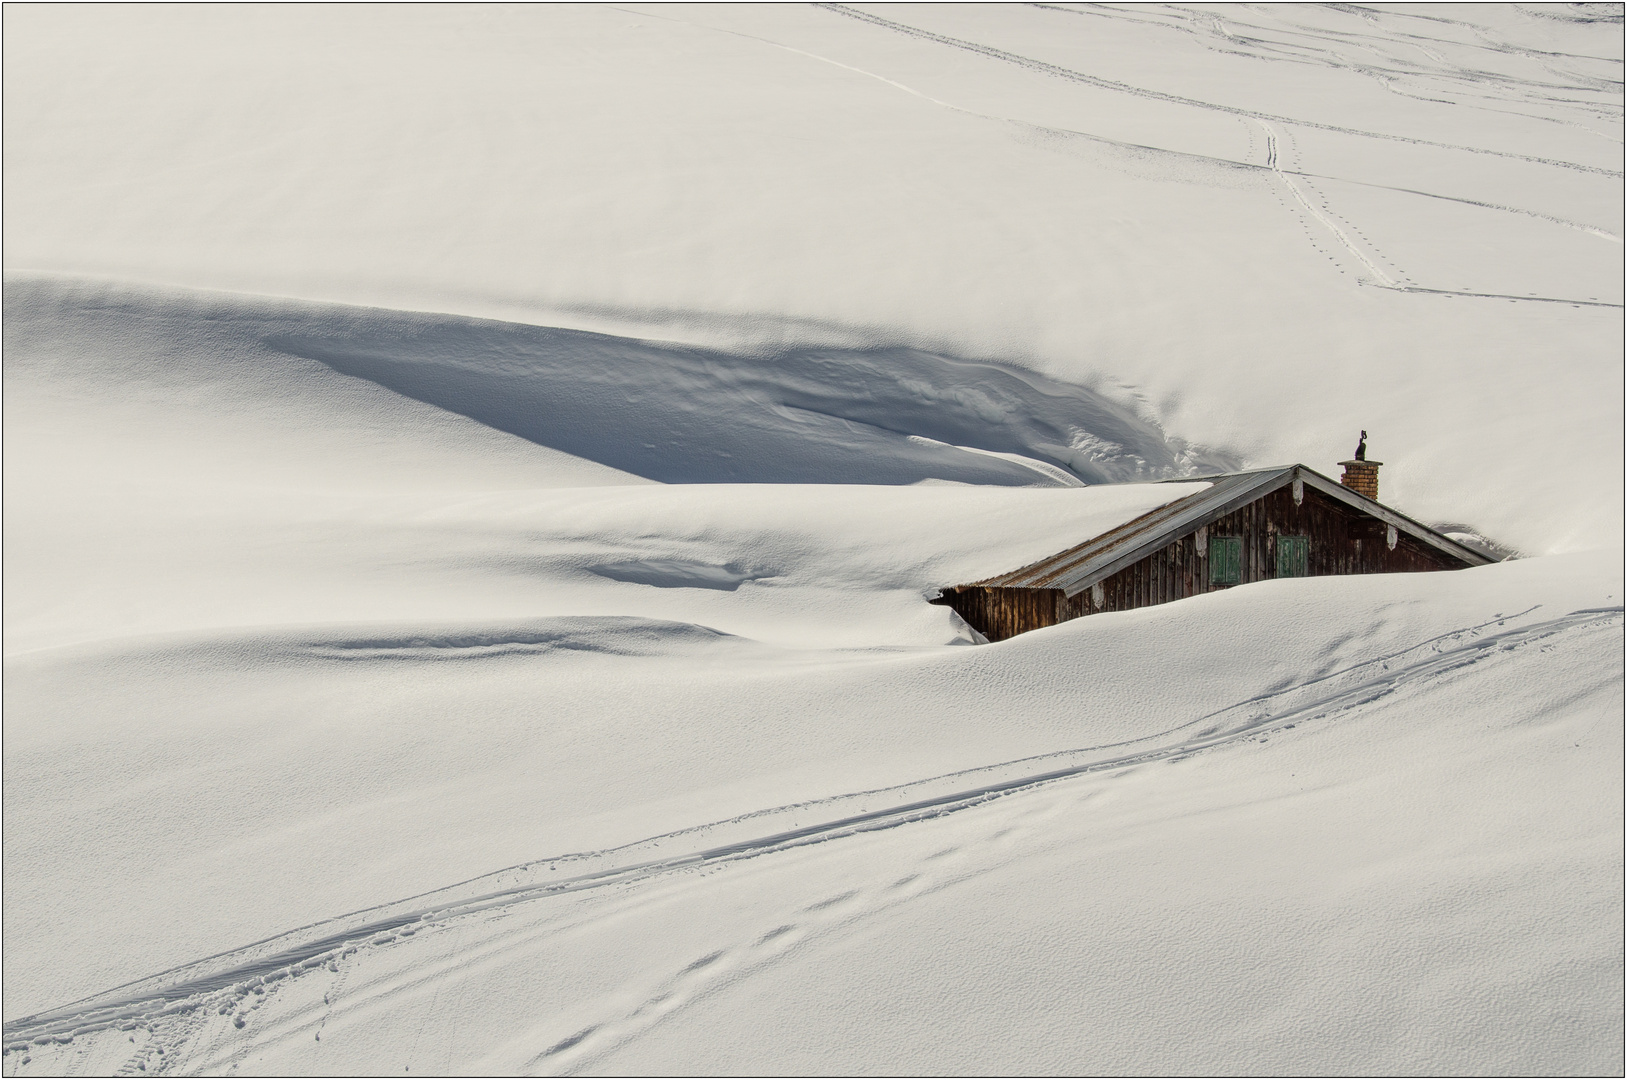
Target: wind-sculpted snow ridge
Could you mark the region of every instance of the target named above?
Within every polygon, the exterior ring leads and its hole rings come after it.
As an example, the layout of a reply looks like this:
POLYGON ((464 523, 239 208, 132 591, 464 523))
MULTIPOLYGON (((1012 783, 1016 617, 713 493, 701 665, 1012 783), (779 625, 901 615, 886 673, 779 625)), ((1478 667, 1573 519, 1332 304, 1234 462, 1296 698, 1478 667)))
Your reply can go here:
POLYGON ((273 666, 309 660, 348 663, 410 663, 484 660, 507 656, 584 655, 624 658, 696 655, 724 646, 739 651, 764 650, 763 644, 697 623, 632 616, 563 616, 489 622, 448 624, 431 629, 418 625, 384 623, 324 624, 270 628, 221 628, 136 636, 112 642, 96 641, 67 647, 66 651, 99 656, 111 663, 196 663, 214 667, 273 666))
POLYGON ((767 354, 739 354, 580 331, 460 318, 355 311, 328 315, 317 334, 293 321, 255 320, 268 345, 554 449, 665 483, 911 483, 930 478, 1008 485, 1063 485, 1167 478, 1236 467, 1234 456, 1197 451, 1105 395, 1010 366, 903 347, 791 348, 767 354))
POLYGON ((321 968, 337 972, 339 963, 362 951, 403 941, 424 930, 484 912, 488 918, 519 903, 614 885, 625 885, 672 871, 749 858, 938 817, 1069 778, 1176 759, 1356 711, 1407 688, 1429 683, 1532 646, 1547 650, 1562 638, 1617 630, 1622 622, 1622 607, 1575 610, 1557 618, 1535 619, 1533 609, 1464 628, 1278 691, 1252 698, 1135 740, 1038 755, 887 788, 778 807, 601 851, 540 859, 432 892, 334 918, 189 964, 66 1006, 5 1024, 7 1054, 110 1030, 136 1030, 188 1016, 226 1015, 275 984, 321 968))
POLYGON ((589 572, 613 580, 662 588, 701 588, 722 591, 736 591, 742 583, 772 576, 729 565, 716 565, 680 560, 637 559, 599 564, 588 567, 589 572))
MULTIPOLYGON (((126 342, 107 375, 121 379, 262 382, 269 378, 338 372, 582 460, 665 483, 829 483, 902 485, 931 479, 1008 486, 1058 486, 1171 478, 1236 468, 1236 455, 1192 447, 1140 413, 1131 392, 1115 397, 994 360, 977 360, 902 346, 802 347, 733 352, 576 330, 408 311, 308 303, 17 274, 7 281, 8 346, 48 353, 65 351, 57 342, 111 334, 126 342), (180 356, 207 356, 211 366, 184 368, 180 356), (138 349, 152 358, 136 366, 126 354, 138 349)), ((73 377, 89 374, 82 360, 73 377)))
POLYGON ((505 655, 526 655, 556 651, 598 653, 619 656, 665 655, 711 644, 732 636, 697 624, 623 616, 565 616, 537 621, 536 625, 430 633, 368 634, 337 635, 295 643, 293 647, 309 655, 338 660, 408 660, 471 659, 505 655))

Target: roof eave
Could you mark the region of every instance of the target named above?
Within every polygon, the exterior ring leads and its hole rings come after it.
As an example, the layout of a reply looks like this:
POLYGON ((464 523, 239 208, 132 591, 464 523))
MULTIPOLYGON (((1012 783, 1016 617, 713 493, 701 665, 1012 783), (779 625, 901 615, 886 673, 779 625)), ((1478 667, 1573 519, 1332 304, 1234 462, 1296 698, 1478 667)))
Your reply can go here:
POLYGON ((1473 566, 1490 564, 1498 561, 1459 543, 1421 523, 1306 467, 1297 466, 1306 482, 1322 493, 1366 512, 1420 541, 1473 566))
POLYGON ((1070 598, 1176 540, 1297 479, 1329 497, 1345 503, 1470 566, 1483 565, 1496 561, 1303 465, 1293 465, 1191 480, 1210 480, 1214 487, 1176 500, 1045 559, 971 584, 984 587, 1057 588, 1070 598), (1138 529, 1150 530, 1145 538, 1112 554, 1119 543, 1132 538, 1138 529), (1099 556, 1087 554, 1094 544, 1106 548, 1099 556), (1069 559, 1082 556, 1076 568, 1068 568, 1069 559))
POLYGON ((1236 474, 1228 479, 1250 476, 1254 481, 1223 488, 1218 482, 1215 489, 1190 497, 1194 502, 1185 512, 1171 518, 1164 528, 1139 544, 1102 563, 1083 567, 1072 577, 1059 579, 1052 587, 1062 588, 1065 596, 1072 598, 1095 584, 1187 534, 1293 481, 1299 465, 1249 474, 1236 474))

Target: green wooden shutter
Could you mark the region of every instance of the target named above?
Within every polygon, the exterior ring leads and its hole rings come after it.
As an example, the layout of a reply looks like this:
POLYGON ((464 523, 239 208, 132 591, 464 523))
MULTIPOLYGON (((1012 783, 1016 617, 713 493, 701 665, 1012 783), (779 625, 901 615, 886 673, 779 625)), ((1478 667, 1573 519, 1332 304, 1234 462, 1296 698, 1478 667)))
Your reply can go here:
POLYGON ((1279 535, 1276 540, 1276 576, 1280 578, 1306 576, 1308 572, 1308 537, 1279 535))
POLYGON ((1241 537, 1211 537, 1209 543, 1210 585, 1233 585, 1241 582, 1242 558, 1241 537))

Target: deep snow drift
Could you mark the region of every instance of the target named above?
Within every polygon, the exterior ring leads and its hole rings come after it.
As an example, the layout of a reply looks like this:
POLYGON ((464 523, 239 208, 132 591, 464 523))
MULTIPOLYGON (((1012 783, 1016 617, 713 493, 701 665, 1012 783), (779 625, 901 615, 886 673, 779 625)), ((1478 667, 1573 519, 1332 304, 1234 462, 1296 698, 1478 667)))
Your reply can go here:
POLYGON ((1330 461, 1369 428, 1393 498, 1425 519, 1464 522, 1525 552, 1584 549, 1621 531, 1622 48, 1618 8, 1119 8, 1111 6, 617 7, 416 7, 387 17, 364 8, 18 8, 6 12, 6 266, 517 320, 719 345, 913 347, 952 357, 1009 361, 1116 401, 1186 441, 1263 464, 1330 461), (1484 481, 1486 454, 1499 454, 1497 483, 1484 481))
POLYGON ((4 1073, 1605 1073, 1622 1069, 1621 20, 1619 8, 828 7, 6 9, 4 1073), (1196 473, 1300 460, 1329 473, 1367 427, 1388 501, 1422 520, 1476 529, 1530 557, 1459 573, 1271 582, 980 645, 931 590, 1026 563, 1182 495, 1196 473))

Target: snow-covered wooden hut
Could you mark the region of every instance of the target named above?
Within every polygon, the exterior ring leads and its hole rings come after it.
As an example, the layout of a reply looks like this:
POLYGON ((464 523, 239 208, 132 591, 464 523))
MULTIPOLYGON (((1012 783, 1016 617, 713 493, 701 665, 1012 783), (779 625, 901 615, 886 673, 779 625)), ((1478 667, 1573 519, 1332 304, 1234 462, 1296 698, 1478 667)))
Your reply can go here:
POLYGON ((1209 484, 1064 551, 1008 573, 944 588, 932 602, 950 607, 991 642, 1089 614, 1142 607, 1272 578, 1447 570, 1482 565, 1496 560, 1376 501, 1379 462, 1349 460, 1339 483, 1301 464, 1199 478, 1209 484))

